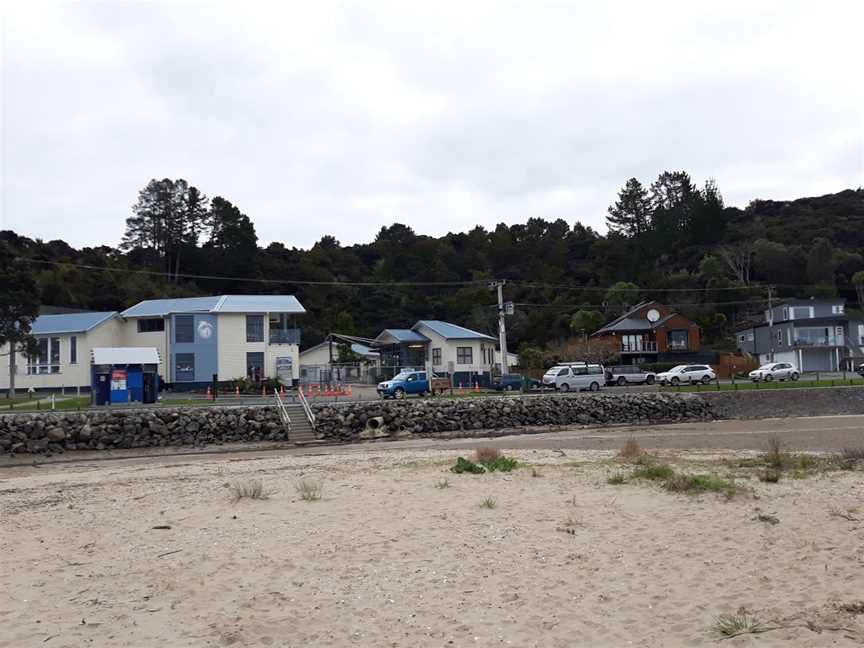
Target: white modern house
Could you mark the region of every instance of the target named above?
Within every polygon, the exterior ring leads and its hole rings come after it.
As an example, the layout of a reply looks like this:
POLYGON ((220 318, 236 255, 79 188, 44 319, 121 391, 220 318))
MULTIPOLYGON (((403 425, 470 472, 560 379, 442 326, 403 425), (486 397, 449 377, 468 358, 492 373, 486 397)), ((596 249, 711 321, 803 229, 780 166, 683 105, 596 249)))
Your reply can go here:
MULTIPOLYGON (((32 332, 39 342, 40 350, 36 358, 17 355, 16 388, 53 389, 91 386, 91 350, 97 347, 140 347, 155 348, 159 354, 161 380, 178 388, 203 386, 210 383, 214 376, 223 381, 246 377, 255 379, 276 378, 290 384, 299 378, 299 355, 300 331, 294 319, 306 311, 296 298, 290 295, 221 295, 205 297, 149 300, 141 302, 122 312, 42 315, 34 323, 32 332)), ((0 388, 8 387, 8 370, 0 372, 0 388)))

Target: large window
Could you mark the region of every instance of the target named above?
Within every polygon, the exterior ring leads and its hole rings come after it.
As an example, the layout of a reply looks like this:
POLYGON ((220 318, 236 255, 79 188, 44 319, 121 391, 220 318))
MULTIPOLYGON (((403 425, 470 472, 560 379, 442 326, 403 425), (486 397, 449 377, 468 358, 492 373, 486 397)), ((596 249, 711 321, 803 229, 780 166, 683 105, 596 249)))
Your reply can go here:
POLYGON ((435 366, 440 366, 442 363, 442 348, 432 348, 432 364, 435 366))
POLYGON ((802 327, 794 329, 793 336, 793 345, 801 347, 812 346, 831 346, 835 345, 837 341, 832 328, 828 327, 802 327))
POLYGON ((289 314, 283 313, 275 313, 269 315, 269 344, 300 344, 300 330, 294 327, 289 318, 289 314))
POLYGON ((70 364, 77 364, 77 336, 70 336, 70 364))
POLYGON ((622 351, 629 352, 635 352, 642 351, 644 338, 641 334, 626 334, 621 336, 622 342, 622 351))
POLYGON ((175 357, 175 382, 192 382, 195 378, 195 353, 178 353, 175 357))
POLYGON ((791 309, 791 319, 797 320, 800 319, 808 319, 812 317, 812 307, 808 306, 793 306, 791 309))
POLYGON ((179 315, 175 317, 175 343, 194 343, 194 316, 190 315, 179 315))
POLYGON ((845 310, 844 305, 842 304, 834 304, 836 305, 832 305, 832 314, 844 314, 845 310))
POLYGON ((457 364, 464 365, 469 365, 473 364, 473 347, 457 347, 457 364))
POLYGON ((246 369, 247 377, 254 381, 259 382, 264 378, 264 352, 248 352, 246 355, 246 369))
POLYGON ((670 330, 668 336, 668 349, 677 351, 686 350, 689 348, 689 339, 687 330, 670 330))
POLYGON ((61 351, 60 338, 56 337, 49 338, 37 338, 37 352, 35 356, 28 357, 28 364, 27 373, 31 375, 40 374, 57 374, 61 373, 60 361, 61 351))
POLYGON ((164 331, 164 319, 160 318, 148 318, 146 319, 141 319, 137 320, 137 327, 138 333, 157 332, 164 331))
POLYGON ((254 342, 264 342, 264 319, 263 315, 246 315, 246 339, 247 343, 254 342))

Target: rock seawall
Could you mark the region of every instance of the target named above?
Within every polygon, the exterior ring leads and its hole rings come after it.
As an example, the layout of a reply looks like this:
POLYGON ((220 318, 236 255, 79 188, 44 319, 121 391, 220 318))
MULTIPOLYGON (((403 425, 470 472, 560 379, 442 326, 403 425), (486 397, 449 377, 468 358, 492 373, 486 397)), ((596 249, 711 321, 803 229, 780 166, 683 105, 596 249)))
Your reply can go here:
MULTIPOLYGON (((359 402, 336 405, 315 405, 318 437, 335 442, 348 442, 372 438, 419 436, 469 436, 483 430, 509 429, 529 426, 602 425, 625 423, 662 423, 713 418, 711 406, 706 400, 690 394, 620 393, 592 395, 512 397, 359 402)), ((0 454, 53 454, 67 451, 210 445, 214 444, 289 440, 273 407, 216 407, 125 410, 88 410, 80 412, 45 412, 0 416, 0 454)))

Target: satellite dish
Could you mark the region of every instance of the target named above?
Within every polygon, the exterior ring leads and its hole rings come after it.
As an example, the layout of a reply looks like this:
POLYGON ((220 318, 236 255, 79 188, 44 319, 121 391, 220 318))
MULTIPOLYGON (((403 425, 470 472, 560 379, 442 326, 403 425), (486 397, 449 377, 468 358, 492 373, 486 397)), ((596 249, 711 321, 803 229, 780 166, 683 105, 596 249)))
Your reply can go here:
POLYGON ((660 314, 658 310, 652 308, 647 312, 646 316, 649 321, 653 323, 658 321, 660 318, 660 314))

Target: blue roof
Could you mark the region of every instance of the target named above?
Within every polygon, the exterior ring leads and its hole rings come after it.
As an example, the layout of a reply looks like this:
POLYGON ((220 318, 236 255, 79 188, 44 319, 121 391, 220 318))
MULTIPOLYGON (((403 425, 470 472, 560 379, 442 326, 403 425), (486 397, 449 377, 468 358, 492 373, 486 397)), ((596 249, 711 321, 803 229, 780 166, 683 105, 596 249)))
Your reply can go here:
POLYGON ((44 335, 82 332, 86 332, 117 315, 116 311, 108 312, 90 312, 47 315, 43 315, 36 318, 31 329, 32 335, 44 335))
POLYGON ((218 313, 306 313, 305 309, 293 295, 216 295, 218 296, 149 300, 143 301, 122 312, 122 317, 161 317, 174 313, 193 313, 197 312, 218 313))
POLYGON ((424 326, 446 339, 476 339, 496 341, 494 337, 457 325, 437 320, 420 320, 414 325, 415 330, 419 326, 424 326))
POLYGON ((393 338, 399 343, 408 342, 418 342, 425 343, 429 342, 428 338, 421 335, 410 329, 386 329, 377 337, 380 338, 386 334, 393 338))

